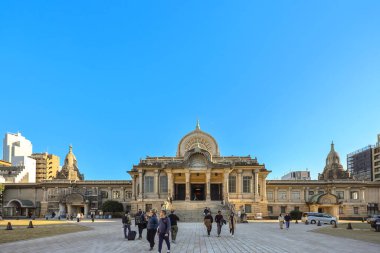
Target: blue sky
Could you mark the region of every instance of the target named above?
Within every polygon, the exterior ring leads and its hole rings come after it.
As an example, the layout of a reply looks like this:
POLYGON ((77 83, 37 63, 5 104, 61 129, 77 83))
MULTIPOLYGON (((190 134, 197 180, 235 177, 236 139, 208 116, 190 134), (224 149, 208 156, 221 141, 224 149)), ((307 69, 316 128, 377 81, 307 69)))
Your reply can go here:
POLYGON ((376 136, 380 131, 380 1, 0 1, 0 88, 2 111, 0 134, 19 131, 33 142, 34 152, 49 152, 59 155, 62 163, 70 143, 86 179, 128 179, 127 171, 144 156, 174 156, 179 139, 195 127, 196 119, 200 120, 201 128, 215 137, 219 144, 222 155, 253 155, 272 172, 269 178, 278 178, 291 170, 310 169, 314 178, 323 170, 332 139, 345 167, 347 153, 376 142, 376 136))

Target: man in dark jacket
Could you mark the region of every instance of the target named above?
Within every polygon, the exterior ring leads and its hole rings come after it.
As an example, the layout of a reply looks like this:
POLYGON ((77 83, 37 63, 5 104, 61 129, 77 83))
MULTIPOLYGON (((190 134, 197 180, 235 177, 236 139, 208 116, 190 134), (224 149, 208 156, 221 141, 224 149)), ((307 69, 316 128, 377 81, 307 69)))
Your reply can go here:
POLYGON ((177 232, 178 234, 178 230, 177 221, 179 221, 179 217, 174 213, 174 210, 171 210, 171 214, 168 216, 170 220, 171 226, 171 232, 172 242, 175 243, 177 232))
POLYGON ((221 230, 224 220, 220 210, 219 210, 217 215, 215 217, 215 221, 217 225, 217 236, 220 237, 221 230))
POLYGON ((159 247, 158 252, 161 253, 163 240, 165 240, 167 247, 167 252, 170 252, 170 247, 169 234, 171 229, 171 225, 170 220, 166 215, 166 211, 165 210, 161 210, 160 214, 160 218, 158 226, 158 231, 157 231, 159 238, 159 247))
POLYGON ((153 250, 153 248, 155 244, 155 237, 158 225, 158 220, 156 214, 156 210, 154 209, 153 208, 150 212, 150 217, 148 221, 147 228, 147 240, 149 241, 150 245, 150 250, 153 250))
POLYGON ((289 228, 291 217, 289 214, 290 213, 287 213, 284 218, 286 226, 287 231, 289 228))

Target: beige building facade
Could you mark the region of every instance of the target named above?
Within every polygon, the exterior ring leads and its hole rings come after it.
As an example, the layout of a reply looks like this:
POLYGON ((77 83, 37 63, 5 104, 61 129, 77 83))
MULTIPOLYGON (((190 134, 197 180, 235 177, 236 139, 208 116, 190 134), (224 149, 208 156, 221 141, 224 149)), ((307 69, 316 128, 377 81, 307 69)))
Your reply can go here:
POLYGON ((59 171, 60 160, 58 156, 52 154, 44 153, 35 153, 30 157, 36 160, 36 182, 40 182, 43 180, 51 180, 57 177, 58 169, 59 171))

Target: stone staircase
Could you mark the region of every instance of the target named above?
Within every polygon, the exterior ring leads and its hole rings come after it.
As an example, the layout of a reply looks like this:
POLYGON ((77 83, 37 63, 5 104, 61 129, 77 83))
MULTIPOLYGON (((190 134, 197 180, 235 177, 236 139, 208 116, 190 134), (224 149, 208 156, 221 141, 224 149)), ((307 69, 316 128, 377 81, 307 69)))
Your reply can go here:
POLYGON ((213 217, 216 215, 218 210, 221 210, 223 215, 225 215, 226 211, 226 209, 222 206, 221 201, 173 201, 172 206, 172 207, 175 211, 181 222, 202 222, 204 218, 203 212, 204 212, 205 207, 209 207, 211 211, 213 217))

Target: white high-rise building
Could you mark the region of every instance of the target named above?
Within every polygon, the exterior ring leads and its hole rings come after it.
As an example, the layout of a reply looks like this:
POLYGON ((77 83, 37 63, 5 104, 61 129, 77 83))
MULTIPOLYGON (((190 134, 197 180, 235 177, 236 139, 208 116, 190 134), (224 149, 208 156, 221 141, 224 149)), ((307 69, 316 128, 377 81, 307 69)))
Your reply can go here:
POLYGON ((32 143, 24 137, 19 133, 16 134, 8 133, 5 136, 3 143, 3 160, 12 164, 12 166, 0 167, 0 182, 19 183, 32 183, 36 182, 36 160, 30 157, 32 154, 32 143))
POLYGON ((13 157, 20 156, 27 156, 25 157, 31 156, 32 152, 32 143, 19 133, 15 134, 11 133, 7 133, 5 136, 3 143, 3 159, 4 161, 12 163, 13 157))

